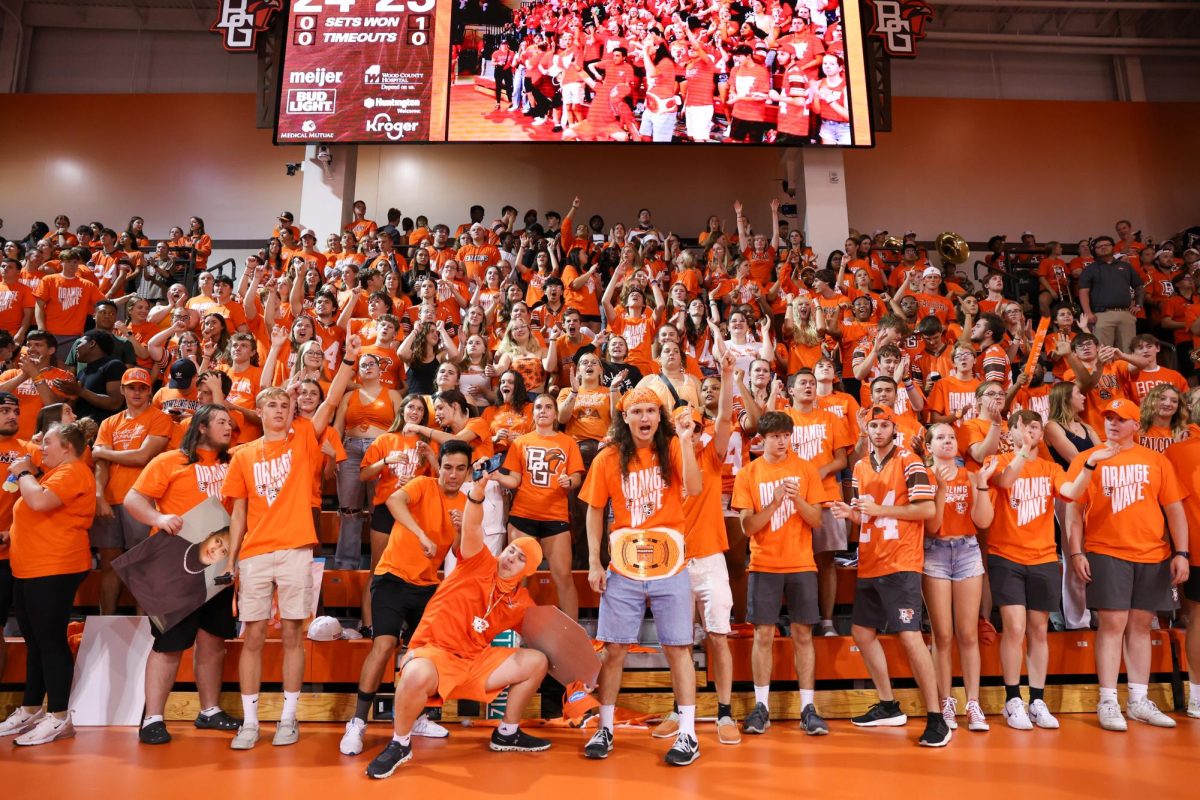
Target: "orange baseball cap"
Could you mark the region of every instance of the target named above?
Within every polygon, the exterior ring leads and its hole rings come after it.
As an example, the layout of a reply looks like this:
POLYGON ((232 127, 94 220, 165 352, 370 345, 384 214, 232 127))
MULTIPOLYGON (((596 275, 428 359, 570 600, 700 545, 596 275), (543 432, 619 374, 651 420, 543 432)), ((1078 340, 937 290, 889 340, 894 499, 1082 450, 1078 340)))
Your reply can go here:
POLYGON ((121 382, 122 386, 133 384, 143 384, 149 387, 152 383, 151 377, 148 371, 144 368, 134 367, 126 370, 123 375, 121 382))
POLYGON ((1103 415, 1113 414, 1125 420, 1132 421, 1140 421, 1140 407, 1128 399, 1117 399, 1110 402, 1104 409, 1103 415))
POLYGON ((887 407, 879 405, 875 405, 869 408, 867 416, 867 422, 875 420, 884 420, 896 424, 897 421, 893 410, 887 407))

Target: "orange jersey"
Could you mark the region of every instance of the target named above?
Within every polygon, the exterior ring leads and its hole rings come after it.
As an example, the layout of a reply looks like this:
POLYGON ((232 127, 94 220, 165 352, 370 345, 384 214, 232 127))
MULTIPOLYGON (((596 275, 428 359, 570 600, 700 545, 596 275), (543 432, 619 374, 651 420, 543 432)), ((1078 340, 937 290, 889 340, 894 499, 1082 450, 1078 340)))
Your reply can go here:
POLYGON ((984 349, 979 360, 977 371, 981 380, 994 380, 1000 382, 1006 392, 1011 382, 1011 371, 1009 359, 1005 348, 1000 344, 993 344, 984 349))
MULTIPOLYGON (((1021 565, 1036 565, 1057 561, 1053 501, 1066 481, 1066 473, 1056 462, 1040 457, 1025 461, 1019 476, 1010 489, 995 487, 994 518, 988 533, 987 544, 989 553, 1021 565)), ((1013 455, 1001 456, 996 474, 1002 474, 1012 462, 1013 455)))
POLYGON ((430 467, 427 460, 421 457, 418 445, 423 439, 415 435, 396 432, 380 435, 368 448, 363 455, 362 464, 369 465, 387 458, 392 459, 392 463, 385 464, 382 471, 375 479, 375 490, 372 502, 376 505, 382 504, 409 479, 430 474, 430 467))
MULTIPOLYGON (((220 500, 223 483, 228 470, 228 462, 219 461, 216 453, 208 450, 197 450, 198 461, 188 464, 187 454, 177 448, 160 454, 150 461, 138 476, 132 487, 137 492, 155 501, 159 512, 170 515, 183 515, 210 497, 220 500)), ((227 511, 232 505, 226 500, 227 511)))
MULTIPOLYGON (((792 420, 791 450, 818 470, 833 461, 837 450, 853 448, 856 442, 845 420, 828 411, 816 407, 813 411, 804 412, 790 407, 784 411, 792 420)), ((836 472, 831 472, 823 478, 823 484, 832 500, 837 491, 839 480, 836 472)))
POLYGON ((452 497, 445 494, 436 479, 431 477, 417 477, 408 482, 401 490, 407 498, 407 505, 410 513, 423 532, 437 547, 434 557, 426 556, 415 533, 399 521, 395 522, 389 537, 387 546, 374 572, 378 575, 391 574, 410 584, 427 586, 439 584, 438 569, 452 545, 458 532, 450 514, 452 510, 462 513, 467 497, 462 491, 452 497))
POLYGON ((95 482, 92 472, 82 458, 46 471, 39 482, 42 488, 59 497, 62 505, 45 512, 34 511, 19 495, 13 507, 10 552, 10 565, 14 578, 26 579, 84 572, 92 568, 92 559, 88 533, 95 514, 95 482))
MULTIPOLYGON (((750 571, 759 572, 790 573, 817 570, 812 545, 812 529, 801 517, 791 497, 787 497, 772 515, 766 526, 750 536, 750 571)), ((770 505, 777 489, 789 479, 799 480, 800 495, 808 504, 815 505, 834 500, 836 495, 826 490, 813 464, 793 453, 789 453, 779 464, 771 464, 764 458, 756 459, 738 472, 730 507, 757 513, 770 505)))
MULTIPOLYGON (((36 461, 40 460, 40 451, 37 446, 14 437, 7 437, 0 441, 0 463, 6 467, 23 456, 27 455, 36 461)), ((20 494, 15 492, 0 492, 0 531, 7 532, 12 528, 13 508, 20 494)), ((7 560, 9 556, 9 545, 0 545, 0 560, 7 560)))
POLYGON ((639 448, 630 462, 628 474, 623 475, 620 466, 620 454, 617 447, 608 447, 600 451, 591 465, 579 496, 582 501, 594 507, 602 507, 611 499, 613 515, 612 530, 630 527, 644 528, 661 527, 683 532, 685 517, 682 506, 683 496, 683 473, 682 456, 678 439, 671 439, 670 450, 672 478, 668 486, 663 480, 656 453, 652 447, 639 448))
POLYGON ((240 560, 275 551, 315 546, 318 542, 311 513, 314 478, 324 459, 312 422, 303 418, 295 418, 287 436, 282 440, 268 442, 261 438, 243 446, 233 455, 222 490, 224 498, 247 500, 246 529, 238 555, 240 560))
POLYGON ((36 298, 45 304, 44 316, 46 330, 56 335, 77 335, 83 332, 87 317, 104 295, 95 283, 84 280, 80 277, 68 278, 60 274, 44 276, 36 291, 36 298))
POLYGON ((535 431, 518 437, 508 449, 503 465, 506 471, 521 475, 521 481, 510 511, 511 515, 542 521, 569 521, 567 491, 558 482, 559 476, 583 472, 583 461, 577 442, 566 433, 554 433, 546 437, 535 431))
MULTIPOLYGON (((95 445, 113 450, 124 452, 138 450, 148 437, 160 437, 169 441, 173 431, 173 423, 168 415, 151 405, 134 418, 129 418, 126 411, 119 412, 100 422, 95 445)), ((106 501, 111 504, 121 504, 130 487, 132 488, 143 468, 108 462, 108 481, 104 492, 106 501)))
MULTIPOLYGON (((925 465, 911 451, 894 447, 880 464, 872 452, 855 464, 852 483, 855 497, 886 506, 905 505, 935 499, 935 489, 925 465)), ((924 521, 904 520, 888 517, 872 517, 863 515, 859 538, 858 578, 869 578, 902 572, 921 572, 923 568, 924 521)))
MULTIPOLYGON (((1096 465, 1086 493, 1078 502, 1086 506, 1084 533, 1084 550, 1128 561, 1142 563, 1157 563, 1168 559, 1172 551, 1166 540, 1162 506, 1183 500, 1187 490, 1179 484, 1173 465, 1162 455, 1137 444, 1096 465)), ((1102 448, 1096 447, 1080 453, 1072 463, 1066 478, 1073 481, 1081 472, 1088 457, 1102 448)))

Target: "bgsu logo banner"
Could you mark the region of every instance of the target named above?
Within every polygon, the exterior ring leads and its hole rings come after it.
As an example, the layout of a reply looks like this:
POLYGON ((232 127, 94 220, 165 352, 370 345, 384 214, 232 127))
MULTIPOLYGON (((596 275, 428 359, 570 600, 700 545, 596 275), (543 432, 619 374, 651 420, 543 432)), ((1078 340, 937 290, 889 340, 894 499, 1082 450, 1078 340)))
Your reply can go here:
POLYGON ((870 0, 873 16, 873 23, 869 34, 882 40, 884 50, 889 56, 896 57, 914 58, 917 54, 917 42, 925 37, 925 29, 927 22, 933 18, 933 10, 929 5, 921 0, 870 0))
POLYGON ((257 36, 267 30, 275 14, 282 10, 282 0, 220 0, 219 18, 211 26, 210 31, 222 34, 224 48, 231 52, 252 52, 256 50, 257 36))

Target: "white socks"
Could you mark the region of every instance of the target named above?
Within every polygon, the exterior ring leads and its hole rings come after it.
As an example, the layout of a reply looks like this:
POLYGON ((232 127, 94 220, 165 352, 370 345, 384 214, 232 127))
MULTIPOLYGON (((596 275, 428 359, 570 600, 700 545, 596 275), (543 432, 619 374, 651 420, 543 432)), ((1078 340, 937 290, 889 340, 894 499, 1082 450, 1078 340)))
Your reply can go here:
POLYGON ((503 736, 511 736, 517 732, 518 728, 518 724, 512 723, 513 724, 501 722, 498 727, 499 734, 503 736))
POLYGON ((281 719, 296 719, 297 713, 298 703, 300 695, 300 691, 291 692, 285 691, 283 707, 281 714, 281 719))
POLYGON ((765 686, 754 685, 755 701, 769 707, 768 697, 769 699, 769 685, 765 686))
POLYGON ((1099 690, 1100 703, 1110 702, 1117 703, 1117 692, 1116 688, 1107 688, 1101 687, 1099 690))
POLYGON ((1129 704, 1133 704, 1138 702, 1147 698, 1148 688, 1148 684, 1142 684, 1128 683, 1129 696, 1128 699, 1129 704))
POLYGON ((140 727, 144 728, 154 723, 159 722, 163 722, 165 718, 161 715, 152 715, 144 718, 140 727))
POLYGON ((258 709, 259 695, 257 693, 250 695, 241 695, 243 709, 244 727, 251 728, 257 728, 259 724, 258 715, 258 709))
POLYGON ((398 734, 393 734, 393 740, 406 747, 410 745, 411 739, 411 734, 402 736, 398 734))
POLYGON ((1200 702, 1200 683, 1195 683, 1189 682, 1188 684, 1190 693, 1189 698, 1195 702, 1200 702))
POLYGON ((599 727, 606 728, 612 732, 615 712, 615 705, 601 705, 599 711, 599 727))
POLYGON ((695 739, 695 705, 678 706, 679 728, 679 733, 688 735, 695 739))
POLYGON ((815 690, 811 689, 799 689, 800 701, 800 707, 802 711, 809 705, 815 705, 815 690))

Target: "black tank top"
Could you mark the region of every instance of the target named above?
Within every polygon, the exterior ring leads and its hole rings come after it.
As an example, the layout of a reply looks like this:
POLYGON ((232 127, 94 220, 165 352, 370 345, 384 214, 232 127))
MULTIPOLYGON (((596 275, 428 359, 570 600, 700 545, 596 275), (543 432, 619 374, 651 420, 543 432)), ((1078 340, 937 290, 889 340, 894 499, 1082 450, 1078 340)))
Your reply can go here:
POLYGON ((436 373, 440 365, 439 361, 436 357, 427 362, 421 362, 414 358, 408 365, 408 393, 430 395, 434 393, 436 373))
MULTIPOLYGON (((1073 434, 1069 428, 1060 425, 1068 441, 1081 453, 1091 448, 1096 445, 1087 435, 1085 429, 1085 434, 1081 436, 1073 434)), ((1052 456, 1056 462, 1065 469, 1069 469, 1071 463, 1064 459, 1054 448, 1050 448, 1052 456)))

